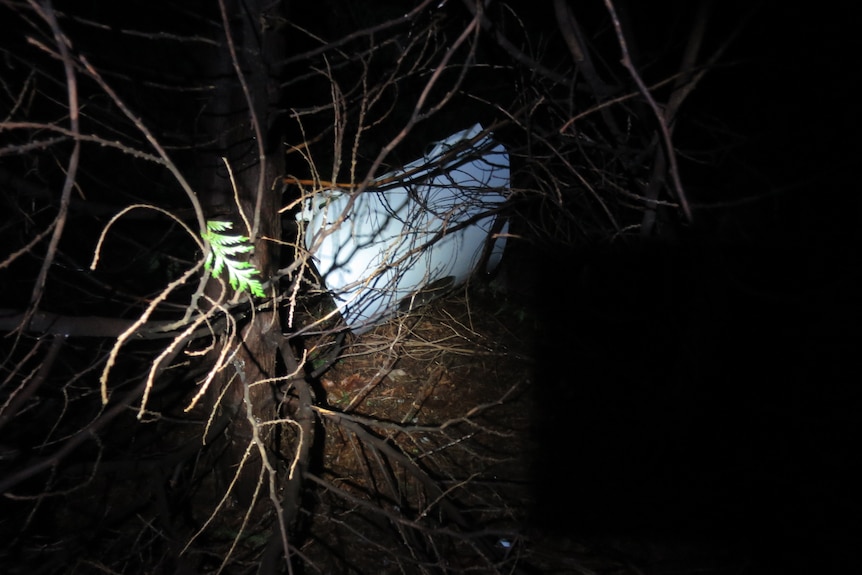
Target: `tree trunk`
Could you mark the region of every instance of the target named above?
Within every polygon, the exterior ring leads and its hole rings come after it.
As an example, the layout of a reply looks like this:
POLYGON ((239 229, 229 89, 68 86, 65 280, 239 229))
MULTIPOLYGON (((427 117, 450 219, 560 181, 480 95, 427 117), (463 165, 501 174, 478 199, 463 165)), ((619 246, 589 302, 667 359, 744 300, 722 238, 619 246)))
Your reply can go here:
MULTIPOLYGON (((278 267, 278 242, 280 231, 279 219, 280 195, 271 187, 284 170, 279 134, 274 131, 274 111, 278 96, 278 77, 276 65, 282 53, 277 11, 279 4, 262 0, 223 0, 223 12, 213 17, 227 24, 216 54, 210 53, 204 62, 215 82, 211 97, 205 102, 201 119, 203 138, 211 142, 199 166, 201 190, 208 218, 232 221, 236 233, 250 237, 254 244, 253 264, 265 282, 278 267)), ((210 386, 209 407, 230 419, 227 433, 230 443, 228 457, 221 469, 227 485, 241 464, 242 469, 233 494, 243 509, 254 501, 262 464, 256 441, 270 448, 271 426, 255 429, 256 423, 274 419, 275 411, 271 384, 256 384, 276 376, 276 357, 281 334, 278 314, 273 311, 262 311, 251 315, 247 323, 239 327, 240 347, 228 368, 220 371, 210 386)), ((210 280, 206 294, 216 299, 222 290, 220 282, 210 280)), ((236 345, 236 338, 220 344, 236 345)), ((214 359, 220 351, 217 346, 212 353, 214 359)))

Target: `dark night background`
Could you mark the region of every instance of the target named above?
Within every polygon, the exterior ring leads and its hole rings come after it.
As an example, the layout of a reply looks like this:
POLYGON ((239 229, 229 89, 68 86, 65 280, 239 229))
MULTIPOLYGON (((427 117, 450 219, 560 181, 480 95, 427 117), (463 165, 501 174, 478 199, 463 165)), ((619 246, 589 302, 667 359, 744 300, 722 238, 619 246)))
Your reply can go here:
POLYGON ((860 380, 860 282, 858 100, 850 88, 854 56, 859 54, 858 32, 848 30, 851 8, 801 11, 769 3, 759 14, 730 59, 739 65, 713 73, 691 104, 709 111, 745 137, 740 147, 694 182, 690 193, 709 200, 762 196, 726 210, 696 209, 694 224, 672 245, 660 242, 602 250, 548 250, 532 272, 544 278, 534 290, 545 327, 536 380, 552 384, 544 388, 536 424, 545 449, 537 457, 538 521, 562 531, 639 540, 710 541, 751 554, 745 573, 845 573, 858 571, 860 505, 858 492, 860 380))

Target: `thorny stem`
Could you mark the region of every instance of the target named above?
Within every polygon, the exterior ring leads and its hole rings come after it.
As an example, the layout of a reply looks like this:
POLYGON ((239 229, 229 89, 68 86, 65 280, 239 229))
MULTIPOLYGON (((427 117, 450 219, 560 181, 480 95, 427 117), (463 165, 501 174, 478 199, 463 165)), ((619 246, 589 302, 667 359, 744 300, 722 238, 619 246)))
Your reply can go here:
POLYGON ((77 82, 71 55, 69 50, 71 43, 61 31, 51 4, 50 0, 41 5, 33 0, 29 0, 31 6, 51 28, 62 61, 66 79, 70 126, 74 141, 74 146, 67 165, 58 213, 54 221, 54 229, 32 293, 29 307, 21 326, 25 326, 38 307, 44 290, 48 272, 53 262, 65 225, 73 186, 75 181, 79 163, 81 142, 80 137, 80 124, 77 82))

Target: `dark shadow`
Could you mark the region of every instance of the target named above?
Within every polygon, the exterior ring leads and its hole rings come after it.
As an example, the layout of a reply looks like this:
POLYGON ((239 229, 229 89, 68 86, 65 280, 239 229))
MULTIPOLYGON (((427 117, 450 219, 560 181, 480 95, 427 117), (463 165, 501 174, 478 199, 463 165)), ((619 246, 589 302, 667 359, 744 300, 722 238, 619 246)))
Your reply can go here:
POLYGON ((835 519, 847 514, 850 433, 858 394, 849 385, 849 342, 835 332, 841 322, 818 315, 835 304, 822 298, 849 295, 849 286, 827 269, 825 276, 809 276, 798 250, 754 245, 723 247, 690 244, 686 247, 643 245, 584 252, 562 249, 533 255, 524 262, 544 277, 532 300, 540 327, 536 347, 534 434, 538 449, 533 458, 533 527, 545 532, 602 542, 627 540, 652 549, 682 541, 711 550, 713 560, 755 566, 749 573, 795 572, 823 559, 817 552, 839 549, 843 537, 835 519))

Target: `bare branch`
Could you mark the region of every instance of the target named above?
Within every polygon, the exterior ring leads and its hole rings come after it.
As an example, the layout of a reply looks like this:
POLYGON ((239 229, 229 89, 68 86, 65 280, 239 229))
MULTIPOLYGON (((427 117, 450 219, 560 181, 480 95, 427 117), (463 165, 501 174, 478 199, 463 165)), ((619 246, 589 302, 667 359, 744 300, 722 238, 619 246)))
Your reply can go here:
POLYGON ((670 166, 669 170, 677 197, 686 219, 690 222, 692 221, 692 214, 680 179, 676 156, 667 119, 657 104, 635 68, 630 58, 627 45, 618 16, 611 0, 604 0, 607 9, 610 14, 622 53, 622 63, 629 71, 641 93, 648 102, 657 120, 670 166))
POLYGON ((77 83, 70 51, 71 44, 60 29, 50 1, 41 6, 33 0, 29 0, 30 5, 45 21, 51 28, 55 42, 61 56, 66 80, 70 127, 70 131, 74 138, 74 143, 65 172, 65 179, 61 193, 60 203, 57 216, 55 218, 52 233, 41 268, 34 284, 30 300, 29 314, 34 313, 39 307, 49 270, 53 264, 56 251, 65 227, 71 193, 77 173, 80 155, 80 130, 77 83))

